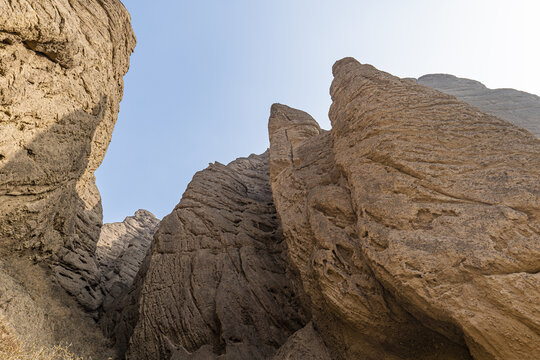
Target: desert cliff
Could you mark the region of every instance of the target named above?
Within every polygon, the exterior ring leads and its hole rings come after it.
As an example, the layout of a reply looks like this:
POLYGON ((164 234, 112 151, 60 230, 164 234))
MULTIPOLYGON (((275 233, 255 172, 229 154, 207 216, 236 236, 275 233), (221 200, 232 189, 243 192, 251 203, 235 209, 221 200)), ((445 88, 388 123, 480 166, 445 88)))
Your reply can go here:
POLYGON ((334 63, 329 116, 333 128, 324 131, 310 114, 279 103, 271 106, 268 120, 269 150, 237 159, 226 165, 216 162, 195 174, 177 206, 161 221, 144 209, 118 223, 103 224, 101 201, 94 177, 110 142, 123 92, 123 81, 135 43, 128 13, 119 0, 81 0, 0 1, 0 355, 12 337, 20 339, 17 346, 28 348, 69 344, 74 355, 96 359, 336 359, 501 359, 537 359, 540 352, 540 97, 511 89, 490 90, 478 82, 438 73, 404 80, 348 57, 334 63))

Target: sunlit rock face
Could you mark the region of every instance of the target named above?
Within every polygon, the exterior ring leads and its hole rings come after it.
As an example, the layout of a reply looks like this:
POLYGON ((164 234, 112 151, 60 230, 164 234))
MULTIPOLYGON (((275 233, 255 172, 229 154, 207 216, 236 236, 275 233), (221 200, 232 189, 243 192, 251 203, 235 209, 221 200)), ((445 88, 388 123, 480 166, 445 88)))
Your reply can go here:
MULTIPOLYGON (((331 130, 323 130, 308 113, 279 104, 272 105, 269 121, 270 152, 238 159, 226 166, 216 163, 195 175, 175 210, 163 220, 133 286, 120 301, 109 331, 120 345, 121 354, 127 349, 127 359, 426 359, 534 359, 540 351, 538 305, 540 256, 540 141, 530 132, 483 111, 453 96, 422 85, 421 80, 400 79, 347 57, 333 66, 331 130)), ((522 109, 520 99, 508 102, 498 115, 533 130, 527 123, 512 118, 513 109, 522 109)))
POLYGON ((119 0, 89 1, 46 0, 42 1, 0 1, 0 258, 13 275, 34 297, 48 306, 54 303, 48 296, 59 297, 56 285, 68 291, 87 311, 94 312, 102 305, 103 294, 100 288, 100 273, 95 254, 102 221, 102 212, 100 196, 95 184, 94 172, 102 161, 111 137, 123 91, 123 76, 128 70, 129 58, 135 44, 128 13, 119 0))

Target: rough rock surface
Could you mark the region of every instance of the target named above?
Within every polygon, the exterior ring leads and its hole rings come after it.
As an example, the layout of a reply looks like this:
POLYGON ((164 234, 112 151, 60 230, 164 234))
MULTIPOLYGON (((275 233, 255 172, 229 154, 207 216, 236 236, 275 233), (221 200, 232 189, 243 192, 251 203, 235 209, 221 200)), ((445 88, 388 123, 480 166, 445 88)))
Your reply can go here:
POLYGON ((132 216, 128 217, 122 222, 104 224, 101 230, 96 252, 101 274, 101 286, 104 297, 102 308, 106 312, 111 308, 117 299, 125 293, 133 283, 135 277, 140 268, 145 256, 149 249, 155 232, 159 224, 159 220, 150 212, 146 210, 139 210, 132 216))
POLYGON ((461 359, 471 355, 478 359, 534 359, 540 352, 540 315, 537 308, 540 298, 540 166, 540 141, 526 131, 485 113, 446 94, 395 77, 348 58, 336 63, 331 91, 333 102, 330 112, 332 131, 317 134, 315 122, 284 106, 273 106, 269 127, 272 189, 292 262, 298 268, 304 288, 313 303, 313 323, 336 358, 436 358, 461 359))
POLYGON ((361 251, 355 214, 346 178, 337 167, 332 149, 333 140, 330 132, 319 130, 317 123, 307 114, 283 105, 273 104, 269 122, 271 179, 276 206, 281 219, 288 247, 290 260, 300 274, 304 291, 311 299, 313 320, 336 358, 397 359, 424 359, 436 354, 441 357, 455 354, 454 358, 467 358, 467 352, 426 327, 407 312, 384 288, 374 276, 361 251))
POLYGON ((286 343, 279 349, 272 359, 275 360, 303 360, 307 359, 312 360, 328 360, 332 358, 321 337, 314 328, 311 322, 306 325, 306 326, 290 336, 286 343))
POLYGON ((53 278, 90 312, 96 310, 104 299, 100 288, 100 272, 95 255, 102 219, 100 196, 94 182, 94 172, 102 161, 113 130, 123 90, 123 76, 128 69, 130 56, 135 43, 128 13, 119 0, 74 0, 14 1, 0 0, 0 256, 16 282, 22 284, 36 301, 36 306, 51 307, 57 302, 59 307, 65 309, 65 304, 60 304, 63 292, 52 282, 53 278), (46 283, 53 299, 44 297, 40 289, 46 283))
POLYGON ((430 87, 451 95, 455 96, 459 99, 470 104, 484 112, 488 113, 525 128, 540 138, 540 97, 532 94, 512 89, 489 89, 481 83, 477 81, 458 77, 446 74, 429 74, 421 77, 417 80, 419 84, 430 87))
POLYGON ((10 253, 14 250, 29 249, 38 260, 47 256, 56 264, 54 271, 59 282, 88 309, 96 309, 103 297, 96 289, 99 282, 99 271, 94 255, 102 219, 101 200, 94 182, 94 172, 102 161, 113 130, 123 89, 122 77, 128 70, 129 58, 135 43, 127 11, 119 1, 26 1, 14 2, 2 0, 0 5, 0 134, 0 236, 3 253, 10 253))
POLYGON ((145 273, 138 308, 138 321, 130 341, 127 359, 265 359, 273 355, 288 337, 307 323, 309 315, 305 313, 299 303, 294 283, 289 280, 285 261, 286 255, 282 233, 273 204, 269 180, 268 154, 238 159, 227 165, 216 163, 195 175, 178 205, 171 214, 163 219, 156 234, 151 256, 144 268, 145 273))

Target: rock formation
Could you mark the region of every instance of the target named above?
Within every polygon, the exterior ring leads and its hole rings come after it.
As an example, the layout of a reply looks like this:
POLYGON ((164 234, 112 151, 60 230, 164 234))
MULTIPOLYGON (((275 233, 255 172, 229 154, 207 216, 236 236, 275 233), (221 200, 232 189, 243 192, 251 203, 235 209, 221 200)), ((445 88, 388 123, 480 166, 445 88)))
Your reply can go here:
POLYGON ((471 359, 535 359, 540 352, 540 140, 519 125, 540 136, 539 97, 511 90, 489 90, 478 83, 445 75, 429 75, 413 81, 400 79, 347 57, 333 67, 331 131, 322 130, 309 114, 280 104, 272 105, 269 123, 270 150, 266 153, 238 159, 227 165, 216 163, 195 175, 175 210, 160 223, 151 213, 141 210, 121 223, 102 225, 101 204, 93 174, 103 158, 112 133, 122 93, 122 82, 135 42, 127 12, 118 0, 0 1, 0 283, 0 327, 23 337, 25 345, 72 343, 74 353, 100 359, 114 356, 111 341, 116 343, 116 353, 129 359, 471 359), (95 321, 109 338, 103 337, 95 321))
POLYGON ((291 263, 297 268, 305 291, 311 300, 313 321, 322 333, 322 337, 336 358, 353 359, 357 358, 376 359, 386 358, 397 359, 422 359, 434 355, 435 344, 439 345, 437 356, 455 356, 452 358, 467 358, 467 352, 426 327, 406 311, 393 294, 389 294, 375 277, 362 253, 360 245, 361 233, 356 227, 356 217, 346 176, 337 168, 335 156, 332 150, 334 141, 330 132, 317 130, 318 124, 305 113, 276 103, 272 108, 269 124, 270 143, 270 164, 272 184, 276 206, 283 226, 291 263))
POLYGON ((322 306, 322 320, 318 320, 319 309, 313 309, 315 323, 332 352, 343 358, 381 358, 375 351, 382 350, 397 358, 428 358, 435 348, 425 341, 413 342, 420 334, 427 340, 437 338, 433 331, 456 344, 441 343, 438 349, 451 358, 462 358, 457 347, 466 345, 472 356, 479 359, 533 359, 540 351, 538 316, 535 307, 539 299, 539 180, 540 142, 530 133, 437 91, 402 80, 351 59, 336 62, 331 92, 333 103, 330 112, 332 132, 304 137, 314 126, 295 116, 295 112, 283 106, 274 106, 269 126, 271 142, 270 158, 289 144, 288 165, 282 155, 275 164, 271 161, 272 187, 292 262, 297 264, 304 286, 314 305, 322 306), (336 317, 326 326, 328 314, 326 308, 336 317), (408 331, 412 325, 414 336, 407 340, 408 331), (363 341, 369 344, 354 348, 363 341))
MULTIPOLYGON (((538 304, 539 300, 540 205, 539 186, 540 141, 529 132, 438 91, 390 75, 348 58, 335 63, 332 88, 331 131, 322 130, 309 114, 280 104, 273 104, 269 121, 270 153, 236 160, 227 166, 216 164, 196 174, 174 212, 163 220, 134 286, 120 303, 112 333, 128 348, 127 359, 304 359, 533 359, 540 351, 538 304)), ((506 113, 513 113, 507 102, 506 113)))
POLYGON ((489 89, 479 82, 446 74, 430 74, 420 77, 417 81, 419 84, 430 87, 454 96, 463 101, 485 112, 493 115, 517 125, 523 127, 540 138, 540 97, 525 92, 512 89, 489 89))
POLYGON ((273 204, 269 181, 268 154, 237 159, 227 166, 217 163, 195 175, 178 205, 171 214, 163 219, 156 234, 151 256, 146 266, 138 312, 138 321, 131 338, 127 359, 265 359, 272 355, 294 332, 304 326, 308 317, 299 303, 295 285, 287 276, 286 251, 279 223, 273 204))
MULTIPOLYGON (((81 1, 47 0, 43 1, 0 1, 0 141, 0 258, 6 271, 36 300, 36 306, 53 318, 69 316, 76 307, 68 297, 64 298, 56 283, 66 290, 89 312, 97 310, 103 301, 100 273, 95 253, 102 220, 101 200, 92 175, 103 159, 113 130, 123 90, 123 76, 128 69, 129 60, 135 41, 127 11, 118 0, 81 1), (52 314, 57 310, 65 315, 52 314)), ((9 320, 17 307, 2 307, 9 320)), ((0 303, 9 302, 2 293, 0 303)))
POLYGON ((101 273, 101 285, 104 298, 102 307, 105 312, 116 302, 118 298, 124 294, 133 283, 135 277, 140 268, 146 254, 150 247, 155 232, 159 224, 159 220, 151 213, 145 210, 138 210, 134 215, 126 218, 123 222, 104 224, 101 230, 96 253, 101 273))

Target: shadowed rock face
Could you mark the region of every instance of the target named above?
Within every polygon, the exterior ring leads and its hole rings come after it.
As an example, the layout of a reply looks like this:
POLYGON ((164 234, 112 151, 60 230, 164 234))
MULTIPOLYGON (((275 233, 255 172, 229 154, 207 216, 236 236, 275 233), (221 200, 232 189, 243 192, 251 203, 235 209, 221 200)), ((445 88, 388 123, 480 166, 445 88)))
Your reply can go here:
POLYGON ((103 311, 107 312, 112 307, 119 297, 123 295, 132 284, 136 275, 140 268, 146 254, 150 247, 155 232, 159 224, 159 220, 151 213, 145 210, 139 210, 132 216, 128 217, 122 222, 104 224, 101 231, 96 253, 100 270, 102 275, 101 280, 102 291, 105 295, 103 303, 103 311))
POLYGON ((381 358, 377 351, 386 351, 386 358, 466 358, 465 344, 473 357, 480 359, 533 359, 539 352, 539 318, 536 309, 540 285, 538 276, 540 248, 539 215, 540 142, 532 134, 437 91, 402 80, 349 58, 336 62, 331 92, 333 103, 330 112, 332 131, 305 137, 299 127, 314 128, 314 123, 305 125, 305 115, 296 123, 297 110, 275 105, 270 120, 271 160, 275 149, 290 149, 289 165, 271 162, 272 188, 292 262, 298 266, 304 287, 313 304, 313 321, 334 355, 344 358, 381 358), (284 129, 293 129, 302 138, 287 138, 272 135, 284 129), (317 307, 323 302, 334 317, 330 322, 317 307), (447 340, 439 343, 436 334, 443 335, 447 340), (289 122, 275 121, 276 117, 288 118, 289 122), (369 346, 354 347, 364 340, 369 346), (417 336, 424 336, 425 341, 415 342, 417 336), (411 331, 416 335, 406 339, 411 331))
POLYGON ((455 96, 459 99, 485 112, 503 119, 528 130, 540 138, 540 97, 524 92, 511 89, 489 89, 479 82, 472 80, 445 74, 430 74, 420 77, 417 81, 419 84, 430 87, 451 95, 455 96))
POLYGON ((268 154, 237 159, 227 166, 217 163, 196 174, 175 210, 161 221, 148 262, 142 271, 144 275, 138 309, 138 321, 131 338, 127 359, 264 359, 269 357, 287 340, 288 336, 305 325, 307 317, 299 303, 294 283, 288 279, 286 265, 286 251, 281 230, 273 204, 269 181, 268 154))
POLYGON ((95 255, 102 219, 101 200, 94 181, 94 172, 102 161, 111 136, 123 90, 122 78, 129 66, 129 58, 135 43, 128 13, 118 0, 80 1, 49 0, 45 1, 0 1, 0 257, 16 280, 23 284, 41 306, 50 307, 62 296, 55 283, 67 290, 87 311, 96 311, 104 300, 100 285, 101 275, 95 255))

